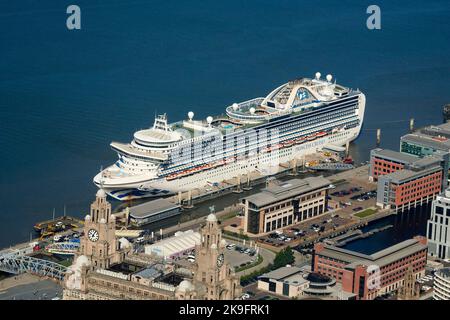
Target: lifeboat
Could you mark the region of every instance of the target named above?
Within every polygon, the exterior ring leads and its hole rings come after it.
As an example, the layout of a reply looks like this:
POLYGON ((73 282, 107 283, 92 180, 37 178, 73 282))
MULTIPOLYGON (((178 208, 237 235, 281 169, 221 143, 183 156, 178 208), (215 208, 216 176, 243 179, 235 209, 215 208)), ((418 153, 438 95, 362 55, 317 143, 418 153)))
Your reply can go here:
POLYGON ((288 140, 290 141, 287 141, 281 144, 285 147, 289 147, 293 145, 294 143, 294 141, 292 140, 288 140))
POLYGON ((306 138, 304 137, 299 137, 301 138, 297 138, 295 141, 296 144, 300 144, 304 142, 306 138))
POLYGON ((316 133, 316 135, 314 136, 318 137, 322 137, 327 135, 327 132, 323 131, 316 133))

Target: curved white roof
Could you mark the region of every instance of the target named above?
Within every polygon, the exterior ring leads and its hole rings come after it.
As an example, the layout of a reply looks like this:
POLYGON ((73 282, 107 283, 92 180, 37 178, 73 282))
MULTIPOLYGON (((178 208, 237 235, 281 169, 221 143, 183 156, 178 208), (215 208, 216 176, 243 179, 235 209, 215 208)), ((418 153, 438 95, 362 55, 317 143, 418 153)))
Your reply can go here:
POLYGON ((159 144, 163 143, 165 144, 179 141, 182 137, 178 132, 170 131, 166 131, 158 129, 150 128, 152 129, 147 129, 138 131, 134 133, 134 138, 140 141, 148 143, 154 143, 159 144))
POLYGON ((201 238, 200 233, 189 230, 184 232, 180 231, 175 234, 175 236, 168 238, 150 245, 145 246, 145 254, 155 254, 167 258, 189 250, 195 248, 196 244, 200 244, 201 238))

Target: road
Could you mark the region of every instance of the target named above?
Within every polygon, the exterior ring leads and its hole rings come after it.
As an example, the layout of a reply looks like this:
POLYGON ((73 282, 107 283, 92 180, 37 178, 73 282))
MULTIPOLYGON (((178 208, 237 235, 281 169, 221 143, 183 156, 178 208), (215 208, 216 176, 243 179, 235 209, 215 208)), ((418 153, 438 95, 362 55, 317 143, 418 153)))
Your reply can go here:
POLYGON ((62 299, 62 293, 63 289, 60 285, 55 282, 51 280, 41 280, 41 281, 30 283, 12 287, 0 292, 0 300, 50 300, 56 297, 62 299))

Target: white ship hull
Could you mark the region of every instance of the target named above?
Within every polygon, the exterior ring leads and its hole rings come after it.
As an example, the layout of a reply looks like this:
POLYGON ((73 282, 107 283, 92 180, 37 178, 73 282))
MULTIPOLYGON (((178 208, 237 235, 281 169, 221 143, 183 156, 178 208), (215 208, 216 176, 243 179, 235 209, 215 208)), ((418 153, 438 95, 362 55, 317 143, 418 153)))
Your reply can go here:
POLYGON ((128 144, 112 142, 111 146, 119 155, 118 161, 98 174, 94 179, 94 183, 105 190, 110 196, 121 201, 147 197, 159 197, 202 188, 212 184, 218 184, 256 171, 262 176, 274 175, 285 169, 281 165, 321 150, 327 146, 343 146, 357 138, 362 127, 365 109, 365 95, 359 91, 354 91, 331 82, 332 76, 328 75, 326 80, 321 80, 318 72, 315 79, 303 78, 289 82, 275 89, 264 98, 257 98, 229 106, 226 110, 226 116, 209 117, 204 121, 193 120, 194 112, 188 112, 188 119, 168 126, 166 115, 156 117, 153 128, 135 132, 133 141, 128 144))
POLYGON ((343 146, 357 138, 361 130, 361 126, 347 130, 344 130, 312 141, 271 152, 272 153, 263 153, 248 159, 239 160, 221 167, 207 170, 193 175, 176 179, 169 181, 165 178, 156 179, 146 182, 131 183, 123 186, 115 187, 104 185, 103 187, 108 194, 112 197, 122 201, 150 197, 160 197, 205 187, 210 183, 219 183, 241 175, 245 175, 251 172, 256 171, 264 176, 268 176, 276 174, 285 169, 278 165, 284 163, 297 159, 299 160, 304 156, 320 151, 327 145, 343 146))

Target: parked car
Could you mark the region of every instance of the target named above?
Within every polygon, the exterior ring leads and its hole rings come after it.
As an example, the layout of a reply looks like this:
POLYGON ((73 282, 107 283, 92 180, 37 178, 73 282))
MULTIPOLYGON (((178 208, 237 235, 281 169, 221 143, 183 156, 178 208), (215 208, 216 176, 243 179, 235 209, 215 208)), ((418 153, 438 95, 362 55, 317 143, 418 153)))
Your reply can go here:
POLYGON ((279 235, 277 233, 273 232, 274 233, 269 234, 269 237, 275 239, 276 237, 277 239, 279 235))
POLYGON ((140 237, 136 238, 135 242, 138 243, 143 243, 145 239, 143 238, 145 237, 140 237))
POLYGON ((250 298, 250 295, 248 293, 244 293, 241 297, 242 300, 246 300, 250 298))

